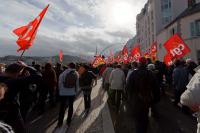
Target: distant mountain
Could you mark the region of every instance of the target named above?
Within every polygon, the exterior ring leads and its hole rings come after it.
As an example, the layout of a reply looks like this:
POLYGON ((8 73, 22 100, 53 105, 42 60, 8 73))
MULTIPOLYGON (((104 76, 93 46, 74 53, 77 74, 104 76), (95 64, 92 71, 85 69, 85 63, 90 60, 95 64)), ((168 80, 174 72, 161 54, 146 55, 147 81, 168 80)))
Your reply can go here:
MULTIPOLYGON (((60 62, 59 59, 59 57, 58 56, 46 57, 37 57, 35 56, 31 57, 27 56, 23 56, 22 60, 26 63, 30 65, 32 65, 30 64, 34 61, 38 64, 44 64, 48 62, 50 62, 54 64, 58 62, 60 62)), ((83 58, 75 56, 67 55, 63 55, 63 64, 67 64, 71 62, 79 63, 88 62, 90 61, 83 58)), ((15 56, 9 55, 10 56, 0 57, 0 63, 10 64, 17 61, 19 58, 19 56, 15 56)))

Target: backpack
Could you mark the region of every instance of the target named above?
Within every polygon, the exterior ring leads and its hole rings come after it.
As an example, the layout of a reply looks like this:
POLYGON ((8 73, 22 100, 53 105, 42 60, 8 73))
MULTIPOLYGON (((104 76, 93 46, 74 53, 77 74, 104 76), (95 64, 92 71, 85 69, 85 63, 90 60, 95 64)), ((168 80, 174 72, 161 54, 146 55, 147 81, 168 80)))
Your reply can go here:
POLYGON ((80 87, 91 86, 92 79, 90 73, 89 72, 85 72, 85 74, 84 72, 80 78, 80 82, 79 83, 80 87))
POLYGON ((70 71, 70 72, 66 74, 64 81, 64 87, 67 88, 75 88, 76 86, 77 76, 75 72, 76 71, 70 71))

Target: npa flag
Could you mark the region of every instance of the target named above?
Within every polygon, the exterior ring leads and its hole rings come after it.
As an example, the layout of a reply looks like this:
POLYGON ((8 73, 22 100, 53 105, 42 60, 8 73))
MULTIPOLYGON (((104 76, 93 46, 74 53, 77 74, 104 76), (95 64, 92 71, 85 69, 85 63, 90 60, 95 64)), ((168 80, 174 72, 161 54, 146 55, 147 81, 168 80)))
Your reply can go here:
POLYGON ((43 10, 43 11, 39 14, 37 18, 36 18, 27 25, 25 26, 20 27, 12 31, 19 37, 18 40, 16 42, 19 46, 20 48, 17 50, 18 52, 22 50, 26 50, 30 48, 33 44, 33 42, 35 38, 37 31, 38 28, 47 10, 49 6, 49 5, 44 9, 43 10))
POLYGON ((181 58, 185 56, 186 54, 190 52, 190 51, 189 47, 185 44, 182 38, 177 34, 176 34, 170 38, 164 45, 164 46, 166 49, 169 55, 174 58, 181 58))
POLYGON ((127 64, 129 62, 128 57, 128 48, 125 46, 127 45, 125 45, 122 51, 122 56, 123 56, 122 60, 124 64, 127 64))
POLYGON ((131 52, 131 56, 132 56, 134 61, 140 61, 138 60, 142 57, 141 56, 140 46, 138 45, 139 46, 134 47, 131 52))
POLYGON ((154 42, 151 47, 150 52, 151 57, 153 60, 157 59, 157 42, 154 42))
POLYGON ((164 57, 164 63, 168 66, 172 65, 173 64, 172 57, 168 54, 167 53, 164 57))
POLYGON ((106 62, 101 56, 97 56, 94 60, 92 64, 93 67, 95 68, 99 66, 100 65, 106 64, 106 62))
POLYGON ((63 51, 61 49, 59 53, 59 59, 61 63, 63 60, 63 51))

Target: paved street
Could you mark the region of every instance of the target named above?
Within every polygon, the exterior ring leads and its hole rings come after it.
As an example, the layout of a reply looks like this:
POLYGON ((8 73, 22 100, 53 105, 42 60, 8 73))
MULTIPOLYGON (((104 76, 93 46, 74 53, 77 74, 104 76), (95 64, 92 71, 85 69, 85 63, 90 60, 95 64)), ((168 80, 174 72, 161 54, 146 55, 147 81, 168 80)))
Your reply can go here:
MULTIPOLYGON (((71 126, 68 129, 65 125, 60 129, 56 130, 55 133, 66 133, 64 132, 71 133, 111 133, 115 131, 112 127, 112 122, 110 117, 108 105, 106 104, 107 100, 107 96, 101 88, 101 81, 98 81, 98 85, 93 88, 92 95, 92 107, 89 113, 87 115, 84 110, 83 98, 81 94, 77 99, 74 105, 75 112, 71 126)), ((196 122, 195 118, 185 114, 178 108, 173 105, 170 100, 168 96, 163 96, 161 101, 157 107, 159 113, 159 117, 155 118, 150 118, 149 131, 148 133, 195 133, 196 129, 196 122)), ((50 109, 43 115, 39 116, 33 113, 30 119, 30 133, 52 133, 57 123, 58 113, 58 105, 56 108, 50 109)), ((134 133, 134 125, 133 120, 135 119, 131 116, 131 112, 129 106, 124 102, 121 107, 120 114, 115 112, 111 106, 110 110, 115 130, 116 133, 134 133)), ((67 117, 67 112, 66 115, 67 117)), ((66 121, 66 116, 65 119, 66 121)))
MULTIPOLYGON (((67 128, 66 124, 62 124, 65 125, 61 128, 56 130, 55 133, 66 133, 64 132, 71 133, 113 133, 114 131, 112 124, 111 117, 109 120, 109 111, 107 103, 106 105, 107 100, 107 96, 101 88, 101 81, 98 81, 98 85, 94 87, 91 95, 92 99, 92 105, 91 109, 87 115, 84 111, 84 103, 82 95, 79 96, 76 101, 74 105, 75 114, 74 114, 72 122, 70 128, 67 128), (107 127, 111 128, 106 130, 105 132, 105 128, 107 127)), ((30 120, 30 132, 33 133, 52 133, 56 127, 58 115, 58 105, 56 108, 50 109, 42 116, 37 117, 35 116, 34 118, 34 112, 32 117, 35 119, 30 120)), ((67 110, 66 113, 65 119, 66 121, 67 114, 67 110)))
MULTIPOLYGON (((162 98, 161 102, 157 105, 158 117, 154 118, 150 118, 149 123, 148 133, 195 133, 196 131, 196 119, 191 116, 184 114, 179 108, 174 106, 171 102, 169 98, 169 94, 168 96, 162 96, 162 98)), ((110 108, 112 113, 112 117, 116 133, 134 133, 134 129, 135 130, 133 121, 134 119, 131 115, 131 111, 129 107, 126 103, 123 103, 122 107, 121 108, 120 113, 115 113, 112 107, 110 108)))

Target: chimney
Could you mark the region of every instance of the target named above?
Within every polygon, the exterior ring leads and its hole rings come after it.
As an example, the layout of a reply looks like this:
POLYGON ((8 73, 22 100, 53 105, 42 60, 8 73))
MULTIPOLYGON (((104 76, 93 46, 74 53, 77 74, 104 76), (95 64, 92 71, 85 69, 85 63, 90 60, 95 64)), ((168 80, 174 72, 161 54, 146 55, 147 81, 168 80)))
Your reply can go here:
POLYGON ((188 8, 192 8, 196 3, 196 0, 188 0, 188 8))

